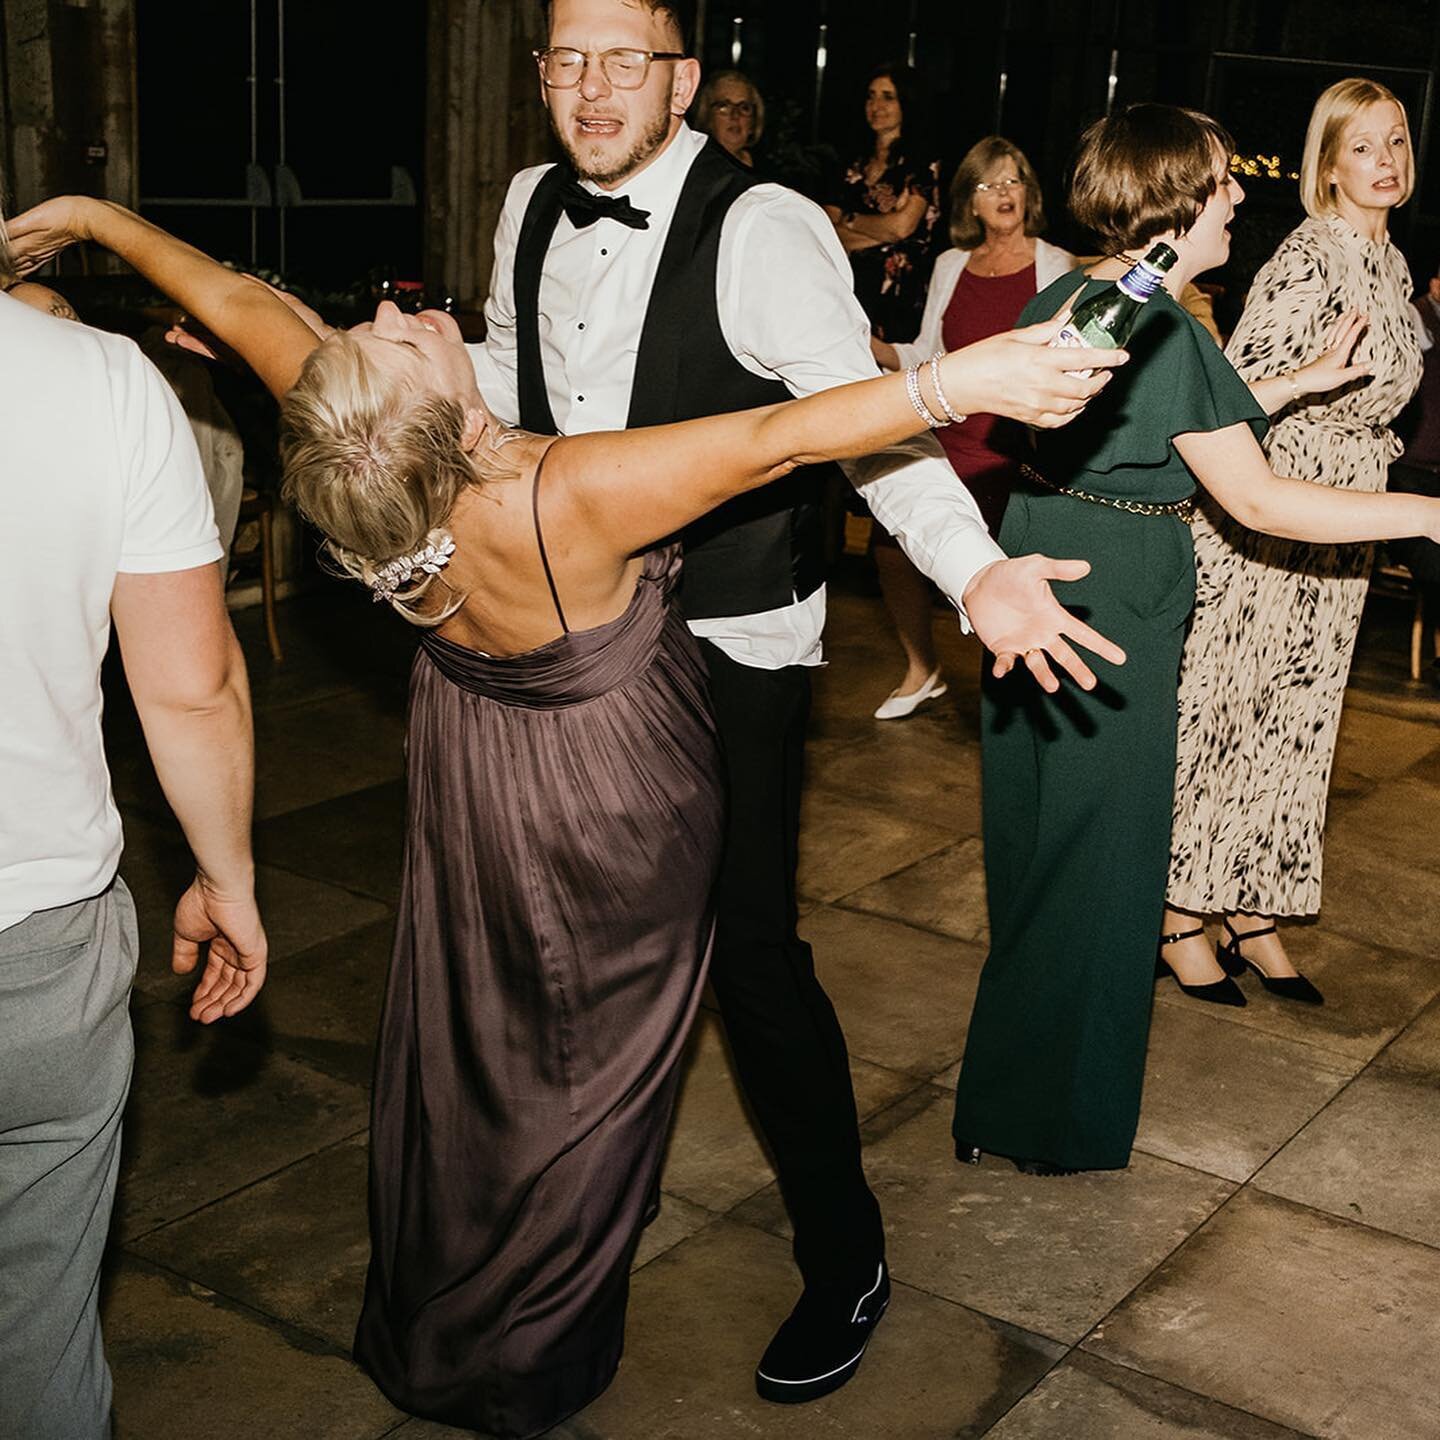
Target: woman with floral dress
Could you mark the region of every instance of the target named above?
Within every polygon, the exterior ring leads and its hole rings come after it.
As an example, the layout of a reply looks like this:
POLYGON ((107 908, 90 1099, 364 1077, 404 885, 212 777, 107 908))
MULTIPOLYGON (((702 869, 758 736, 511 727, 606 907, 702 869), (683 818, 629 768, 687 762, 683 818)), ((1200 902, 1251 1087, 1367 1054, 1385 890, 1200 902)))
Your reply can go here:
POLYGON ((875 141, 869 154, 858 157, 847 169, 837 196, 826 208, 854 269, 856 293, 878 336, 893 343, 913 340, 921 324, 931 265, 933 232, 940 215, 939 162, 925 144, 923 106, 915 72, 903 66, 885 65, 873 72, 868 85, 864 114, 875 141))

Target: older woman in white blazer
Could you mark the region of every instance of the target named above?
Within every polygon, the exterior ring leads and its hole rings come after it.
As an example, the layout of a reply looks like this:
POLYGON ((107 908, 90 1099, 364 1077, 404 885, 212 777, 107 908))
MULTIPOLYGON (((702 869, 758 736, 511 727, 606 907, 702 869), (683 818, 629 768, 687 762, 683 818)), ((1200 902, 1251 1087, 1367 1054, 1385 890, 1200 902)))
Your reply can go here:
MULTIPOLYGON (((933 271, 920 331, 913 343, 893 345, 877 339, 871 342, 878 364, 890 370, 926 362, 933 353, 1013 328, 1023 307, 1035 294, 1078 263, 1071 253, 1037 238, 1044 225, 1043 198, 1032 167, 1018 147, 1001 136, 990 136, 976 143, 962 160, 951 187, 950 231, 954 246, 939 257, 933 271)), ((883 593, 904 651, 906 670, 900 684, 875 712, 877 719, 902 718, 945 691, 933 647, 930 588, 897 545, 876 526, 872 545, 883 593)), ((1024 443, 1022 428, 993 415, 974 415, 937 433, 956 472, 976 498, 993 535, 998 532, 1024 443)))

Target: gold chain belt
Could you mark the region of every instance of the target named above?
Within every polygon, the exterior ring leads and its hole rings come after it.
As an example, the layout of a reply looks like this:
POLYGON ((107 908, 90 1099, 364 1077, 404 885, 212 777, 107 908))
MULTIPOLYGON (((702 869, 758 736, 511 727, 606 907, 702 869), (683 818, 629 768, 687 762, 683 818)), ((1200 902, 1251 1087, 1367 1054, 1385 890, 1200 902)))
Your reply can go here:
POLYGON ((1128 513, 1147 516, 1175 516, 1189 521, 1196 507, 1193 497, 1173 502, 1146 502, 1100 496, 1075 487, 1066 487, 1054 484, 1032 467, 1022 462, 1019 468, 1025 477, 1040 486, 1056 493, 1087 502, 1116 509, 1128 513))

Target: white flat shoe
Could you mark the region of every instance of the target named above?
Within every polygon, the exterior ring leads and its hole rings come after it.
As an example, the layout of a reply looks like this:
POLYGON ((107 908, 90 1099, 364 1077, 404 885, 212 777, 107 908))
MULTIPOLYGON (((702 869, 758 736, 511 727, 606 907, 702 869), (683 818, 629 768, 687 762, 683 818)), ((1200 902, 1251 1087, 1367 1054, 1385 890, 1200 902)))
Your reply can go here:
POLYGON ((909 716, 925 701, 943 696, 949 687, 940 679, 940 671, 937 667, 926 679, 918 689, 907 694, 902 694, 897 690, 892 692, 874 713, 874 718, 881 720, 890 720, 909 716))

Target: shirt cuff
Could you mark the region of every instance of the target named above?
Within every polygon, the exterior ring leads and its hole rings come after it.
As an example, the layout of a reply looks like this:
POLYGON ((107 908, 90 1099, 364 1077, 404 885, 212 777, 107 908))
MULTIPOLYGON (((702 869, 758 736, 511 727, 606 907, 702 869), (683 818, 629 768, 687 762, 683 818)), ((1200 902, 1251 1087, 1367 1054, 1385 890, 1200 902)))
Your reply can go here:
POLYGON ((973 629, 962 602, 964 592, 979 571, 995 561, 1007 558, 1004 552, 983 529, 956 531, 937 551, 928 570, 930 577, 941 589, 956 609, 963 633, 970 634, 973 629))

